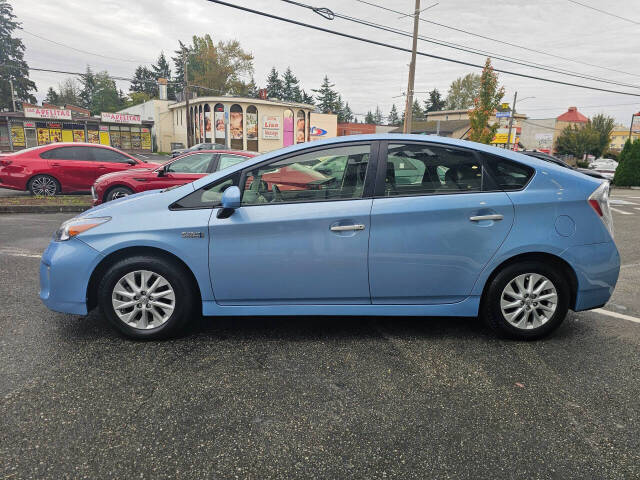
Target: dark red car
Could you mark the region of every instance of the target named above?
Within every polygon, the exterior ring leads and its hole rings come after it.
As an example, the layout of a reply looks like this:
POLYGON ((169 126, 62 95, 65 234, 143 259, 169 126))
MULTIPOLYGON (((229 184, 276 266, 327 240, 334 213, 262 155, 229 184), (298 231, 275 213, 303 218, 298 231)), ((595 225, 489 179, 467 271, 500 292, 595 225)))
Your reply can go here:
POLYGON ((257 155, 255 152, 251 152, 228 150, 208 150, 187 153, 164 165, 140 170, 119 172, 105 175, 98 178, 91 189, 95 205, 135 193, 156 189, 162 189, 189 183, 211 173, 222 170, 235 164, 257 155))
POLYGON ((128 171, 159 166, 155 163, 146 163, 112 147, 87 143, 56 143, 30 148, 9 154, 0 155, 0 188, 28 191, 35 195, 52 195, 75 192, 88 192, 96 179, 105 174, 113 172, 128 171))

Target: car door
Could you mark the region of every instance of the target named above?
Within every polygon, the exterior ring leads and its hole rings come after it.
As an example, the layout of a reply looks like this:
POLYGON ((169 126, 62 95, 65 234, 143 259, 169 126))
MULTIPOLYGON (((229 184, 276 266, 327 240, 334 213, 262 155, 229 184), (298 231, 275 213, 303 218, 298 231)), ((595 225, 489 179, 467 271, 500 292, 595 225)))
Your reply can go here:
POLYGON ((215 163, 215 171, 220 171, 230 167, 236 164, 246 160, 251 157, 227 153, 221 153, 217 155, 217 159, 215 163))
POLYGON ((246 170, 238 181, 243 191, 241 205, 228 219, 212 215, 210 226, 210 273, 216 301, 223 305, 311 304, 370 304, 367 261, 372 187, 374 178, 377 144, 355 143, 334 147, 317 147, 274 159, 246 170), (333 176, 323 175, 312 169, 315 165, 335 155, 345 156, 344 168, 333 176), (295 177, 296 190, 285 190, 282 186, 292 182, 288 177, 295 177))
POLYGON ((40 156, 47 159, 49 165, 54 176, 60 181, 63 191, 89 191, 93 182, 86 179, 92 172, 96 171, 96 163, 92 160, 88 154, 88 148, 81 146, 63 146, 48 150, 40 156))
POLYGON ((495 187, 481 157, 472 150, 426 143, 390 142, 381 146, 381 154, 387 161, 379 168, 376 195, 372 205, 369 260, 369 271, 372 302, 376 304, 426 304, 455 303, 468 297, 479 274, 508 235, 514 219, 514 207, 507 194, 495 187), (396 182, 396 169, 407 171, 400 184, 396 182))
POLYGON ((89 152, 96 165, 96 170, 87 173, 87 177, 91 177, 90 186, 94 183, 95 179, 106 174, 130 169, 136 166, 138 164, 133 159, 115 150, 102 147, 86 147, 91 152, 89 152))

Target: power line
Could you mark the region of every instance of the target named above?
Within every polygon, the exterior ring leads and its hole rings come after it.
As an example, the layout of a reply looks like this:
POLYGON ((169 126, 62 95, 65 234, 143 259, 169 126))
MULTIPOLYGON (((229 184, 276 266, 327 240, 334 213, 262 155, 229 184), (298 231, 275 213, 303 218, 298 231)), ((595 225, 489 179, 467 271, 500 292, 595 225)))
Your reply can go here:
MULTIPOLYGON (((610 104, 600 105, 589 105, 585 106, 577 105, 577 108, 587 109, 588 108, 615 107, 613 106, 631 106, 640 105, 640 101, 635 103, 610 104)), ((528 108, 527 111, 537 111, 554 110, 559 107, 538 107, 536 108, 528 108)))
MULTIPOLYGON (((561 74, 614 85, 640 89, 640 86, 632 84, 610 80, 598 77, 547 66, 533 62, 523 61, 519 59, 472 48, 450 42, 444 42, 432 37, 427 37, 419 35, 418 38, 422 41, 477 55, 486 56, 490 56, 495 59, 532 68, 561 74)), ((357 23, 381 30, 386 31, 411 38, 413 36, 410 32, 349 16, 328 10, 332 13, 332 18, 338 18, 357 23)), ((290 0, 281 0, 281 1, 317 11, 317 7, 290 0)))
MULTIPOLYGON (((497 39, 487 36, 479 34, 462 29, 444 24, 421 18, 420 21, 463 33, 488 40, 501 44, 510 46, 541 54, 563 60, 598 68, 610 71, 638 77, 640 77, 640 74, 632 73, 611 68, 599 65, 581 61, 566 57, 531 48, 521 45, 497 39)), ((405 14, 403 12, 393 9, 365 0, 355 0, 355 1, 397 14, 405 14)))
POLYGON ((608 11, 603 10, 586 4, 584 4, 574 0, 567 0, 571 3, 602 13, 606 15, 611 16, 640 26, 640 22, 624 17, 614 14, 608 11))
MULTIPOLYGON (((347 38, 404 52, 412 52, 409 49, 370 39, 329 29, 288 18, 229 3, 221 0, 207 0, 207 1, 251 13, 320 31, 347 38)), ((620 94, 624 95, 640 97, 640 94, 607 89, 568 82, 541 77, 494 68, 494 71, 510 75, 563 85, 603 92, 620 94)), ((417 54, 422 56, 481 69, 485 66, 450 58, 426 53, 418 51, 417 54)))
POLYGON ((144 61, 132 59, 126 59, 115 57, 105 55, 97 53, 84 50, 50 39, 29 31, 21 27, 16 27, 26 33, 35 37, 54 44, 65 47, 78 52, 95 56, 101 57, 107 59, 140 64, 149 63, 144 61))

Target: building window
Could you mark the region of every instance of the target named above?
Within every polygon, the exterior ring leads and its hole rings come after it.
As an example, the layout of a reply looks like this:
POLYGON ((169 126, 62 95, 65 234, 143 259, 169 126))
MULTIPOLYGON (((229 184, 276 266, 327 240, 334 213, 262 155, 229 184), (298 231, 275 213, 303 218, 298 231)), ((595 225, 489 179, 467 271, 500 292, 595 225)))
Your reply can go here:
POLYGON ((256 106, 251 105, 247 107, 246 116, 246 128, 247 146, 247 150, 252 151, 258 151, 258 111, 256 106))
POLYGON ((230 109, 230 128, 231 148, 233 149, 240 150, 244 149, 243 111, 241 106, 237 104, 233 104, 230 109))

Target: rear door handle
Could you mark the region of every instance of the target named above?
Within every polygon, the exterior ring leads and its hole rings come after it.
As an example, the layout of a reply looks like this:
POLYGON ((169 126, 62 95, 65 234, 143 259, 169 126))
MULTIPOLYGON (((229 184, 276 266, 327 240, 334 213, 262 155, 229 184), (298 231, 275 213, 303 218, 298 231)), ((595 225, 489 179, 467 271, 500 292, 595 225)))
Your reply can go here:
POLYGON ((493 220, 498 221, 498 220, 502 220, 504 218, 503 215, 499 214, 488 214, 490 215, 472 216, 468 219, 471 221, 493 220))
POLYGON ((365 225, 361 224, 356 224, 352 225, 335 225, 330 227, 330 230, 333 231, 339 232, 344 231, 352 231, 356 230, 358 231, 363 230, 365 229, 365 225))

